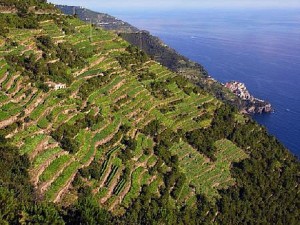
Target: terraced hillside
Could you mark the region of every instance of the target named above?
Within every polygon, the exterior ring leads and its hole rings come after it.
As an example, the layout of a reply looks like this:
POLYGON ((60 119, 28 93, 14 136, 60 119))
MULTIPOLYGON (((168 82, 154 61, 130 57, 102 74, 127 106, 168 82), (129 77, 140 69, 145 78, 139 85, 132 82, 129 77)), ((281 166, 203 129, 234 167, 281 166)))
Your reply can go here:
POLYGON ((75 18, 58 15, 49 17, 40 18, 38 29, 24 29, 10 28, 8 34, 0 39, 0 70, 1 94, 0 129, 6 128, 6 136, 14 144, 20 148, 20 153, 28 155, 32 164, 29 172, 33 183, 40 196, 50 201, 59 202, 75 194, 78 187, 72 181, 80 179, 89 186, 101 205, 112 211, 122 213, 139 195, 144 185, 150 189, 152 194, 160 195, 160 187, 166 186, 165 176, 172 171, 173 164, 178 164, 183 176, 187 175, 186 181, 180 183, 176 177, 170 185, 170 190, 175 190, 173 200, 182 204, 195 204, 195 194, 204 194, 213 199, 218 196, 217 190, 235 184, 230 174, 230 164, 248 157, 245 153, 228 140, 216 141, 216 161, 212 161, 189 144, 187 140, 174 140, 166 156, 172 152, 171 161, 158 150, 158 135, 176 135, 199 129, 210 127, 215 111, 223 106, 221 102, 165 68, 112 33, 100 29, 96 30, 75 18), (63 77, 55 77, 62 72, 57 69, 65 60, 58 51, 65 44, 71 45, 72 51, 84 52, 83 63, 75 67, 66 65, 63 77), (38 70, 45 65, 50 72, 48 76, 33 77, 30 71, 38 70), (67 33, 61 26, 61 22, 72 29, 67 33), (153 123, 156 129, 153 135, 153 123))
POLYGON ((113 33, 92 27, 71 16, 65 16, 43 0, 20 1, 16 0, 0 1, 0 50, 0 206, 0 223, 9 224, 209 224, 296 224, 299 219, 299 161, 294 157, 273 137, 263 128, 228 105, 218 100, 201 88, 194 85, 184 78, 173 73, 113 33))
POLYGON ((297 220, 297 210, 299 187, 299 163, 275 138, 268 135, 265 129, 198 87, 164 67, 113 33, 92 27, 71 16, 66 16, 56 11, 43 1, 33 0, 27 4, 41 3, 41 9, 50 8, 50 12, 32 10, 28 13, 17 13, 18 9, 13 8, 19 1, 11 0, 10 8, 0 15, 0 129, 0 168, 4 175, 0 180, 0 204, 5 207, 11 205, 2 202, 3 197, 12 195, 3 191, 2 186, 19 193, 21 185, 29 189, 23 180, 15 181, 16 177, 27 177, 26 168, 36 193, 26 190, 33 200, 27 202, 27 206, 16 210, 10 208, 14 216, 9 217, 0 215, 0 220, 11 221, 16 219, 21 223, 34 223, 30 215, 40 220, 35 224, 44 224, 40 219, 52 215, 58 209, 67 224, 101 224, 103 210, 111 211, 113 217, 107 217, 106 224, 200 224, 206 222, 224 224, 256 224, 274 223, 278 220, 291 224, 297 220), (65 207, 51 208, 51 201, 65 207))

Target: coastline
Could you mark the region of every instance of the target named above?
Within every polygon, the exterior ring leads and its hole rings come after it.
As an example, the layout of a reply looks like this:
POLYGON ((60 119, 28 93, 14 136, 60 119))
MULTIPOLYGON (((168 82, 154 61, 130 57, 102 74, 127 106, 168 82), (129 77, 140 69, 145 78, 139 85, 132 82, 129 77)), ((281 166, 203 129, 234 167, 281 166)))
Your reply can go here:
POLYGON ((104 13, 100 13, 89 10, 79 6, 56 5, 56 7, 63 11, 65 14, 72 15, 76 14, 82 21, 91 21, 96 27, 100 27, 106 30, 114 31, 121 37, 133 45, 136 46, 145 52, 151 57, 174 72, 186 78, 217 98, 237 108, 241 113, 249 115, 267 113, 273 112, 272 106, 266 101, 258 99, 253 97, 252 100, 240 98, 240 96, 233 93, 220 82, 210 76, 203 66, 178 53, 177 51, 167 45, 158 37, 151 35, 149 31, 140 30, 132 25, 117 18, 104 13))

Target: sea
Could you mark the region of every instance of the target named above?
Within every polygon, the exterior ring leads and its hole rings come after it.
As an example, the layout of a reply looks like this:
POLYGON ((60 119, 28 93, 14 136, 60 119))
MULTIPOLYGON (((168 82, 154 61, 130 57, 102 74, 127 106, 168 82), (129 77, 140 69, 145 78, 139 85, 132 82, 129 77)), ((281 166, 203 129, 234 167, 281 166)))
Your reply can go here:
POLYGON ((275 135, 295 156, 300 157, 300 9, 198 9, 196 10, 180 10, 164 11, 150 10, 109 12, 113 15, 124 20, 141 29, 150 31, 154 35, 159 37, 168 45, 183 55, 203 65, 212 77, 223 83, 234 80, 244 82, 249 90, 255 97, 269 101, 273 105, 275 112, 271 114, 255 115, 254 119, 259 123, 267 128, 270 134, 275 135))

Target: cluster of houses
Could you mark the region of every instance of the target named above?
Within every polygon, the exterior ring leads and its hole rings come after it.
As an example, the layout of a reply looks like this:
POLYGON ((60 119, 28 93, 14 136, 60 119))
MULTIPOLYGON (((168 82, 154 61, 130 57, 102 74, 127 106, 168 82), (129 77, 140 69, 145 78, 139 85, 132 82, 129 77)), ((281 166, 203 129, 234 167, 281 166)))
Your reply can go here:
POLYGON ((232 81, 225 84, 225 87, 229 89, 236 95, 240 97, 241 99, 246 100, 252 100, 253 98, 252 94, 251 96, 250 94, 246 87, 244 83, 239 82, 235 81, 232 81))

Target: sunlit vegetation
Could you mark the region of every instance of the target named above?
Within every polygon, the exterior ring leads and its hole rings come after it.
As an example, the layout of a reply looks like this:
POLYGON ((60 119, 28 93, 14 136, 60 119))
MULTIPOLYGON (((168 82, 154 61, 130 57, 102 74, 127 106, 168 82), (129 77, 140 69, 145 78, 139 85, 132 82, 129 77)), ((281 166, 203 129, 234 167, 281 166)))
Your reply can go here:
POLYGON ((0 167, 4 174, 0 178, 0 205, 5 205, 5 210, 0 209, 0 219, 8 223, 58 224, 195 224, 215 222, 221 224, 253 223, 254 216, 259 215, 256 223, 273 223, 277 219, 280 223, 291 224, 297 220, 295 211, 299 202, 296 197, 298 162, 273 138, 248 118, 241 116, 236 109, 223 103, 193 84, 150 59, 145 53, 123 41, 115 34, 99 29, 95 29, 73 17, 61 15, 43 1, 12 1, 2 1, 14 12, 0 15, 0 79, 1 83, 0 98, 0 157, 0 167), (30 11, 35 4, 37 11, 45 10, 52 13, 35 13, 30 11), (55 202, 54 206, 45 202, 55 202))

